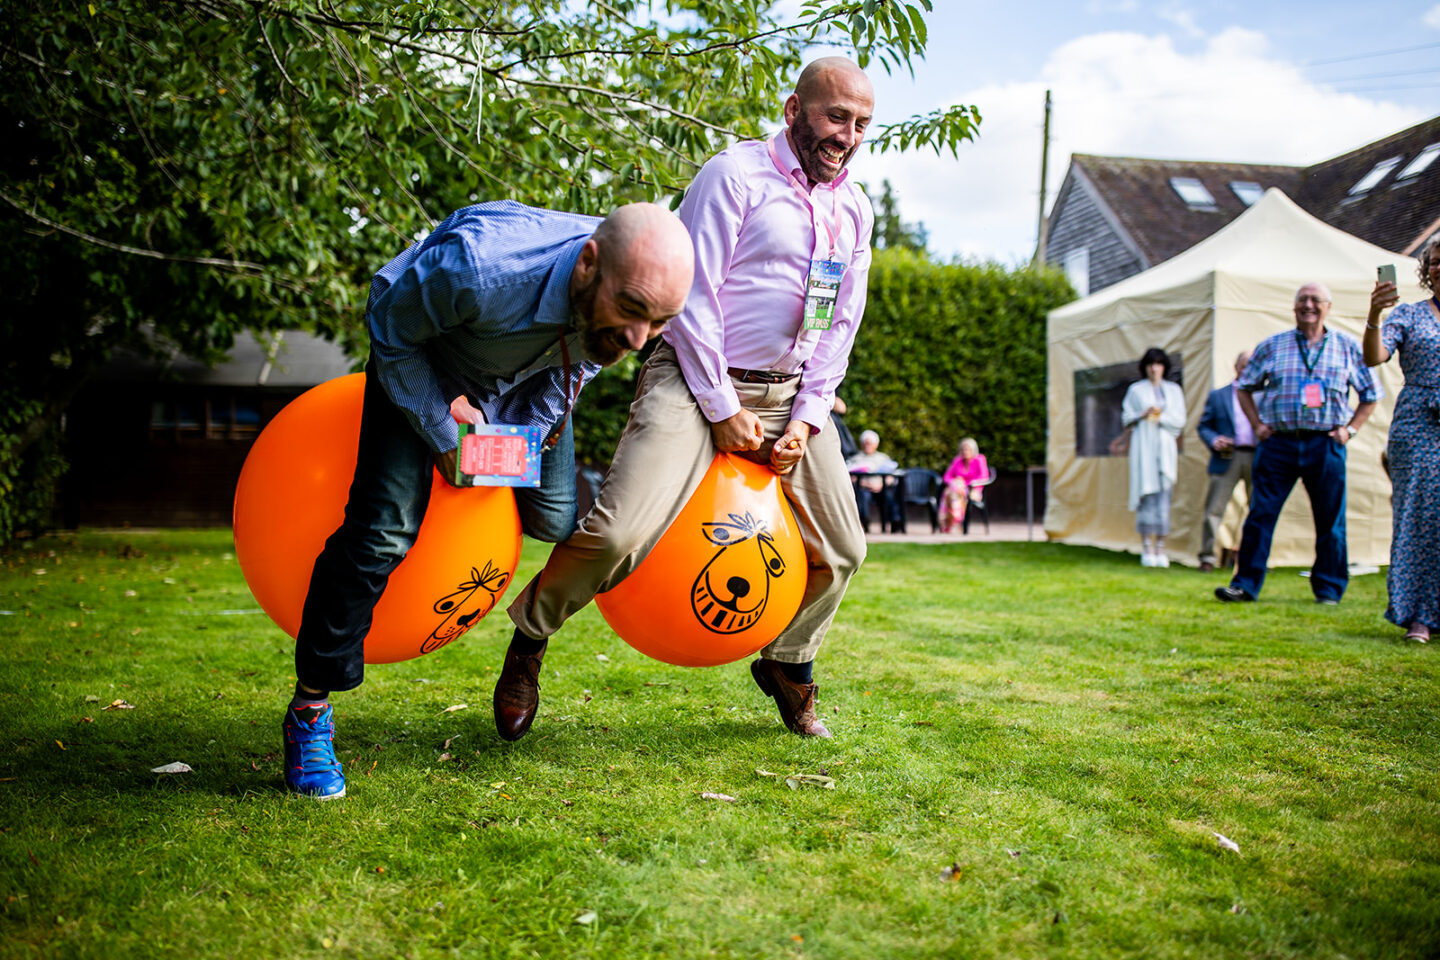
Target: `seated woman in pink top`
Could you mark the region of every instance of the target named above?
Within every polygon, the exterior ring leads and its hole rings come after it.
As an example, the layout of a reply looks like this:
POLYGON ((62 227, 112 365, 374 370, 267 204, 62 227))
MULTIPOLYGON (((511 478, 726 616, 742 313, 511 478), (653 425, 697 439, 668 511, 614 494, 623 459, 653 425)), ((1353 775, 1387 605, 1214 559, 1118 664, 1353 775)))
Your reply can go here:
POLYGON ((967 504, 972 501, 978 502, 982 499, 984 484, 989 478, 989 468, 985 457, 979 453, 977 441, 967 437, 960 441, 958 455, 952 462, 943 477, 945 488, 941 512, 942 531, 947 533, 963 523, 967 504))

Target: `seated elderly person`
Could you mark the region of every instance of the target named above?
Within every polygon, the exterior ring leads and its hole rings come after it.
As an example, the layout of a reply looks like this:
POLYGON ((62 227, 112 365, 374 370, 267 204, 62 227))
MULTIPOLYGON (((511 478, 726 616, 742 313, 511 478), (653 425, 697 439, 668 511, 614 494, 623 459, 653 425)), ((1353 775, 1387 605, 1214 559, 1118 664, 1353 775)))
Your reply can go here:
POLYGON ((848 458, 846 464, 854 480, 854 486, 861 525, 868 531, 869 515, 872 502, 878 497, 880 502, 882 529, 886 524, 892 529, 899 525, 899 505, 895 472, 899 467, 892 458, 879 451, 879 436, 874 430, 865 430, 860 437, 860 452, 848 458))

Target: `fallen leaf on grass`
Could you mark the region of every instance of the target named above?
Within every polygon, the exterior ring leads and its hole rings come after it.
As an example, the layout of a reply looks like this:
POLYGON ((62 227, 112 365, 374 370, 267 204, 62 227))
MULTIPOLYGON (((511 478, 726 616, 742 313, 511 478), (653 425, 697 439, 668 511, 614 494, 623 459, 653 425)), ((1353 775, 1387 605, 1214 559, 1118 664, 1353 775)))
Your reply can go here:
POLYGON ((793 790, 803 785, 808 786, 817 786, 832 790, 836 788, 834 779, 828 776, 813 774, 798 773, 787 776, 785 782, 788 787, 793 790))
POLYGON ((448 752, 444 752, 438 757, 437 762, 443 762, 448 761, 453 759, 452 755, 448 752))
POLYGON ((957 862, 943 868, 940 872, 940 879, 943 881, 953 882, 959 880, 961 875, 961 867, 957 862))
POLYGON ((440 713, 450 713, 469 708, 468 704, 460 703, 444 708, 440 713))
POLYGON ((442 750, 448 750, 455 739, 458 739, 460 735, 456 735, 445 740, 442 745, 442 750))
POLYGON ((118 709, 123 710, 136 709, 135 706, 122 699, 116 699, 109 704, 102 708, 102 710, 111 710, 118 709))
POLYGON ((597 653, 595 656, 598 661, 604 663, 610 662, 610 658, 606 654, 602 653, 597 653))
POLYGON ((88 703, 93 702, 97 702, 101 699, 96 695, 88 695, 83 699, 88 703))
POLYGON ((177 774, 193 772, 191 767, 184 763, 179 761, 160 766, 151 769, 151 773, 162 774, 177 774))
POLYGON ((1215 831, 1214 835, 1218 843, 1222 848, 1236 853, 1240 853, 1240 847, 1236 842, 1221 834, 1215 831))
POLYGON ((732 796, 724 794, 711 792, 702 792, 700 796, 703 799, 716 800, 731 803, 737 802, 736 798, 732 796))
POLYGON ((598 914, 593 911, 588 911, 576 917, 574 923, 582 925, 589 925, 595 922, 598 918, 598 914))
POLYGON ((760 768, 756 768, 755 773, 758 775, 765 777, 777 777, 777 774, 760 768))
POLYGON ((67 750, 63 742, 58 739, 54 741, 59 748, 63 751, 67 750))

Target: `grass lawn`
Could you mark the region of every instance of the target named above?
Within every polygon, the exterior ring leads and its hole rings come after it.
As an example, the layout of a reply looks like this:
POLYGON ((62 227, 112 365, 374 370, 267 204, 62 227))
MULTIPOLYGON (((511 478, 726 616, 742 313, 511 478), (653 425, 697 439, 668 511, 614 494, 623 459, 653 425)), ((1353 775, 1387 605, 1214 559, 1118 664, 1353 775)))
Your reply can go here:
MULTIPOLYGON (((495 736, 488 702, 509 626, 501 611, 435 655, 372 670, 363 688, 335 699, 350 796, 324 805, 282 792, 279 723, 292 683, 292 642, 255 610, 226 531, 91 533, 27 542, 0 556, 0 957, 554 957, 913 958, 936 957, 1422 957, 1440 953, 1440 759, 1436 649, 1409 644, 1383 620, 1384 577, 1358 577, 1339 608, 1316 606, 1296 570, 1274 571, 1261 603, 1231 608, 1210 597, 1223 578, 1182 569, 1142 570, 1134 557, 1048 544, 873 545, 817 664, 821 710, 836 739, 810 743, 788 734, 741 664, 693 671, 647 660, 614 636, 591 607, 551 643, 536 728, 516 745, 495 736), (149 772, 174 760, 194 769, 173 777, 149 772)), ((538 568, 546 549, 527 542, 519 582, 538 568)))

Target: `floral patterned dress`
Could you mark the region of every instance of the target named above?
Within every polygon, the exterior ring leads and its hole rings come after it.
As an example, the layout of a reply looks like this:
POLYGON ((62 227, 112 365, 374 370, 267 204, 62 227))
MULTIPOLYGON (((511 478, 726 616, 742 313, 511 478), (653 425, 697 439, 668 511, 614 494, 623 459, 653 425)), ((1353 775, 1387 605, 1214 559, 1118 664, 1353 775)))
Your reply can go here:
POLYGON ((1418 622, 1440 630, 1440 320, 1435 299, 1398 306, 1386 319, 1381 335, 1383 345, 1393 354, 1397 351, 1406 382, 1398 396, 1388 438, 1388 453, 1393 492, 1393 531, 1388 582, 1389 604, 1385 617, 1402 628, 1418 622))

